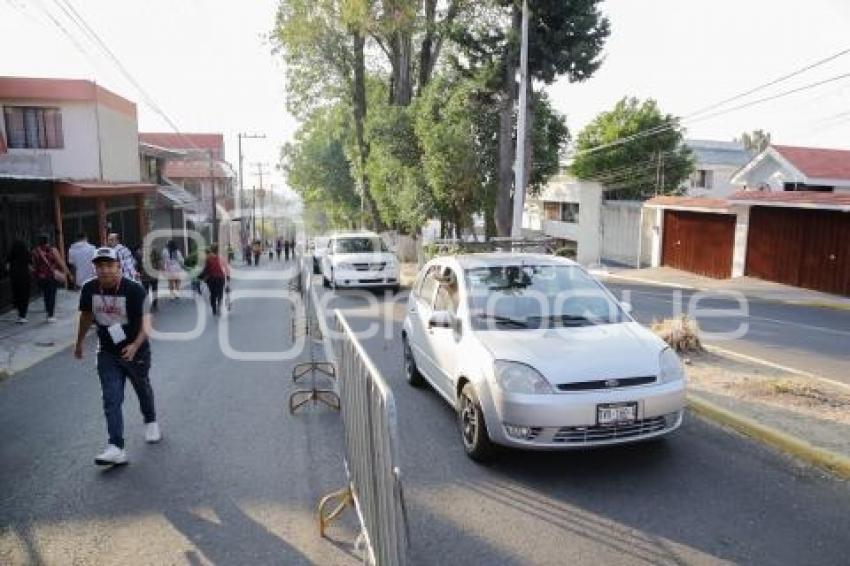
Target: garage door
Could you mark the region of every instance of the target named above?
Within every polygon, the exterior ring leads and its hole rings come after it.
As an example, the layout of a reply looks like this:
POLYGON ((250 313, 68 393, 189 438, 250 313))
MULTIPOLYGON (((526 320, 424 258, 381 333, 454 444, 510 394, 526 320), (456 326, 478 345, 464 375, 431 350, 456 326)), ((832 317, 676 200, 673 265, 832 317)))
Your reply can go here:
POLYGON ((662 264, 668 266, 715 278, 727 278, 731 276, 735 223, 735 215, 690 212, 666 210, 664 216, 662 264))
POLYGON ((751 209, 746 264, 746 274, 767 280, 842 295, 850 295, 850 213, 831 211, 788 208, 754 207, 751 209))

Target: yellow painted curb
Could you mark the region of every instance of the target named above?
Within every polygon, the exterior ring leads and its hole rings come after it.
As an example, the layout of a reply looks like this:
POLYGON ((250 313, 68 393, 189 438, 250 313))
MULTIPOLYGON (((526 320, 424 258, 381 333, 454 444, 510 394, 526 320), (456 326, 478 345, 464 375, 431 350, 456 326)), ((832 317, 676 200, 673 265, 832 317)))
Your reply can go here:
POLYGON ((713 403, 689 393, 687 397, 689 406, 693 412, 706 418, 727 426, 743 434, 770 446, 792 455, 806 462, 826 470, 844 479, 850 479, 850 458, 812 445, 804 440, 800 439, 759 423, 751 419, 727 410, 713 403))

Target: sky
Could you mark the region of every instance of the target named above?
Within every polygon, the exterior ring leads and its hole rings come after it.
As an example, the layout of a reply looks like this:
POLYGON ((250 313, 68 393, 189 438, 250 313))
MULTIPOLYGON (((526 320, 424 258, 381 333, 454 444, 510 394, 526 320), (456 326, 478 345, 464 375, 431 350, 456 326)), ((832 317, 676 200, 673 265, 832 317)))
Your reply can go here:
MULTIPOLYGON (((273 26, 277 0, 0 0, 0 34, 6 47, 0 59, 0 75, 91 79, 138 104, 140 131, 171 131, 167 123, 144 101, 144 97, 60 10, 63 1, 71 3, 147 94, 183 132, 223 132, 229 161, 237 166, 237 132, 264 133, 267 139, 243 141, 246 168, 245 187, 257 182, 254 163, 265 162, 273 174, 263 180, 282 190, 285 182, 274 170, 282 143, 291 139, 298 125, 285 109, 285 76, 279 56, 273 55, 266 36, 273 26)), ((580 85, 561 80, 547 87, 557 109, 564 113, 574 136, 599 112, 610 109, 624 95, 656 99, 663 112, 683 116, 791 72, 850 47, 846 31, 850 16, 850 1, 842 0, 653 0, 608 0, 600 6, 611 21, 612 33, 606 45, 604 63, 593 77, 580 85)), ((690 138, 726 140, 757 128, 771 132, 777 144, 850 148, 850 77, 795 94, 704 120, 684 121, 690 138)), ((850 72, 850 54, 734 103, 738 104, 850 72)))

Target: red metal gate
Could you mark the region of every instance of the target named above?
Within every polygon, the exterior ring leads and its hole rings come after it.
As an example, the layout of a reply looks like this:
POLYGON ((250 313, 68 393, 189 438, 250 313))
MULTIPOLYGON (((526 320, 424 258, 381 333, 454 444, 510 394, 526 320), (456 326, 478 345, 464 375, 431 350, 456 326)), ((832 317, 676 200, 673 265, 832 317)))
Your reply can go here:
POLYGON ((736 219, 734 215, 666 210, 664 214, 662 264, 713 278, 729 278, 731 274, 736 219))
POLYGON ((749 231, 747 249, 746 274, 775 282, 843 295, 850 295, 850 213, 835 211, 772 207, 753 207, 750 212, 749 231))

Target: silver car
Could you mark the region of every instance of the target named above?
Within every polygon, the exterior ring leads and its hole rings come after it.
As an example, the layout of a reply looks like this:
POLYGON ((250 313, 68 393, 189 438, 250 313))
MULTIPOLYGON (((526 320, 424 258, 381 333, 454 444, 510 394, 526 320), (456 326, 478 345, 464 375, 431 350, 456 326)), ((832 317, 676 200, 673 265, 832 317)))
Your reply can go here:
POLYGON ((677 355, 659 338, 631 318, 628 305, 618 303, 611 293, 576 263, 564 258, 532 254, 472 254, 438 258, 423 266, 413 286, 403 326, 403 345, 406 379, 415 387, 427 381, 457 410, 464 448, 470 457, 479 461, 492 455, 494 444, 533 449, 560 449, 606 445, 643 440, 666 434, 681 426, 685 401, 684 370, 677 355))

